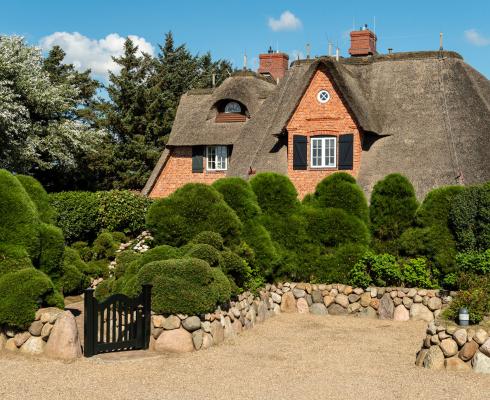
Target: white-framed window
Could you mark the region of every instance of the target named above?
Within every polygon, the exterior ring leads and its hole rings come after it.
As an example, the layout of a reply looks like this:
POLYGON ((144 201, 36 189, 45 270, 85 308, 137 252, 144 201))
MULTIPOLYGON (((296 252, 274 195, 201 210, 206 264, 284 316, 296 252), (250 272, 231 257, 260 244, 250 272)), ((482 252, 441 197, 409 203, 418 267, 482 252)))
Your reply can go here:
POLYGON ((234 101, 231 101, 227 103, 224 109, 224 112, 227 113, 241 113, 242 110, 240 105, 239 103, 234 101))
POLYGON ((206 169, 209 171, 223 171, 227 170, 227 155, 228 151, 227 146, 206 146, 206 169))
POLYGON ((311 168, 317 168, 336 167, 337 160, 336 157, 336 137, 313 137, 310 144, 311 150, 311 168))

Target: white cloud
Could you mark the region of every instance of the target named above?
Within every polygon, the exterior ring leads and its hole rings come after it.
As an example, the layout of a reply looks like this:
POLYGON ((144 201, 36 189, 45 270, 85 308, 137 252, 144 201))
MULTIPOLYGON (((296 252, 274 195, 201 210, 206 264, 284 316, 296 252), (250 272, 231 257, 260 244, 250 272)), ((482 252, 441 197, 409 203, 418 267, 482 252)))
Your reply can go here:
MULTIPOLYGON (((91 69, 94 75, 104 80, 108 80, 108 71, 117 72, 119 68, 112 60, 112 56, 116 57, 122 55, 125 38, 116 33, 112 33, 101 39, 91 39, 77 32, 56 32, 48 36, 44 37, 40 40, 40 45, 43 50, 48 50, 57 44, 65 51, 66 55, 64 62, 73 64, 77 69, 82 70, 91 69)), ((155 50, 152 45, 143 38, 133 35, 128 35, 138 47, 139 53, 144 52, 153 55, 155 50)))
POLYGON ((269 18, 268 23, 269 27, 274 31, 291 30, 296 30, 301 28, 302 24, 301 20, 289 11, 284 11, 281 15, 278 20, 271 17, 269 18))
POLYGON ((469 29, 464 32, 465 37, 468 42, 476 46, 489 46, 490 44, 490 37, 486 37, 479 33, 477 30, 473 29, 469 29))

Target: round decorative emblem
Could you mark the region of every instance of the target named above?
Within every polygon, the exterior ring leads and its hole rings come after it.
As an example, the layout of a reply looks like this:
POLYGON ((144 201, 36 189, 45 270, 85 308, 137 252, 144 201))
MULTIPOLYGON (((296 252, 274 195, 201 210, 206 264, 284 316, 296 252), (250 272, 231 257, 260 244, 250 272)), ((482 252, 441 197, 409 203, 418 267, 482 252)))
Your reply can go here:
POLYGON ((321 103, 323 104, 328 102, 330 99, 330 95, 328 91, 326 90, 320 90, 317 95, 317 100, 321 103))

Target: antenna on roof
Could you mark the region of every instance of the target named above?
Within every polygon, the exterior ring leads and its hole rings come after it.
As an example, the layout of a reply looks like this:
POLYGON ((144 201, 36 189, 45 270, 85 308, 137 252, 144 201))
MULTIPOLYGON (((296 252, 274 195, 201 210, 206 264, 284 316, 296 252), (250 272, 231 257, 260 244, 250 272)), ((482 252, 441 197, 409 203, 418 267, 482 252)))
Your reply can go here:
POLYGON ((339 52, 338 42, 337 44, 336 51, 336 61, 339 61, 340 57, 339 52))
POLYGON ((212 75, 212 87, 215 88, 216 84, 216 73, 213 72, 212 75))
POLYGON ((443 32, 440 32, 440 44, 439 51, 443 51, 443 32))
POLYGON ((308 43, 307 42, 306 47, 307 59, 310 59, 310 44, 308 43))
POLYGON ((328 56, 331 57, 332 55, 332 42, 330 41, 328 41, 328 56))
POLYGON ((373 33, 376 34, 376 18, 374 15, 373 20, 373 33))
POLYGON ((246 51, 245 49, 244 56, 244 64, 243 69, 246 70, 247 70, 247 58, 246 51))

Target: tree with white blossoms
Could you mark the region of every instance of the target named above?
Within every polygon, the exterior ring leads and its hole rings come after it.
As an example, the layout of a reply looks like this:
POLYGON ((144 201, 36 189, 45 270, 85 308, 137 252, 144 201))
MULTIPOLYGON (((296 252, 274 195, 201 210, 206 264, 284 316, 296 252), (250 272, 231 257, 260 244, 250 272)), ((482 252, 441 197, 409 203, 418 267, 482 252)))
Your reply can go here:
POLYGON ((75 72, 66 79, 57 82, 52 79, 44 65, 44 60, 40 49, 27 45, 23 38, 15 36, 0 36, 0 167, 19 173, 32 173, 62 168, 66 172, 76 169, 79 155, 94 152, 106 133, 102 130, 93 128, 82 119, 75 117, 80 106, 80 90, 76 83, 77 76, 75 72))

